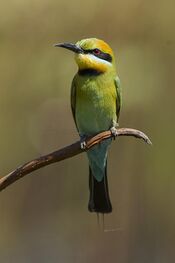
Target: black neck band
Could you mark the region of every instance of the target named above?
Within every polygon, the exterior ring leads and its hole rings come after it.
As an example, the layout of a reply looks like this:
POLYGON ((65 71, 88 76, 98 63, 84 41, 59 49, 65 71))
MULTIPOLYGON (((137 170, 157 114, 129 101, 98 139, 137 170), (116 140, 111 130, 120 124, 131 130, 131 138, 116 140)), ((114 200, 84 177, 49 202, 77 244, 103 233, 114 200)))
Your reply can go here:
POLYGON ((102 74, 103 74, 103 73, 94 69, 88 68, 90 69, 83 69, 78 71, 78 74, 81 76, 98 76, 102 74))

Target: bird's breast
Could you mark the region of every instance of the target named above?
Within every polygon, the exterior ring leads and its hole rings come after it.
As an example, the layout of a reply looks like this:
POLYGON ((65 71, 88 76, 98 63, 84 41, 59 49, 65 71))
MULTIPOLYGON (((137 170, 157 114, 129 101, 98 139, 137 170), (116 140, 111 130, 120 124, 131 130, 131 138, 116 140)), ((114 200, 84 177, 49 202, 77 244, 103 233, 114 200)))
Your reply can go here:
POLYGON ((99 81, 88 79, 79 82, 76 89, 76 106, 75 115, 76 121, 80 134, 85 135, 90 135, 110 128, 113 120, 116 120, 116 92, 114 84, 112 82, 104 81, 99 81))

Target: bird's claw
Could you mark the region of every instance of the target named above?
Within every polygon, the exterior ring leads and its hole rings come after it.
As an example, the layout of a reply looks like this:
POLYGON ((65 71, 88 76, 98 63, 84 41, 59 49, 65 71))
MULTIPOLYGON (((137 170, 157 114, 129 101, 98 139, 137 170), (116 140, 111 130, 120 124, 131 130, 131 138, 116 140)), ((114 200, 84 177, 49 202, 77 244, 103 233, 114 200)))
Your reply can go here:
POLYGON ((86 145, 87 145, 85 140, 84 140, 80 142, 80 147, 83 151, 84 150, 86 149, 86 145))
POLYGON ((112 136, 113 134, 114 140, 118 135, 118 133, 117 129, 113 126, 113 128, 112 126, 110 130, 111 132, 112 136))

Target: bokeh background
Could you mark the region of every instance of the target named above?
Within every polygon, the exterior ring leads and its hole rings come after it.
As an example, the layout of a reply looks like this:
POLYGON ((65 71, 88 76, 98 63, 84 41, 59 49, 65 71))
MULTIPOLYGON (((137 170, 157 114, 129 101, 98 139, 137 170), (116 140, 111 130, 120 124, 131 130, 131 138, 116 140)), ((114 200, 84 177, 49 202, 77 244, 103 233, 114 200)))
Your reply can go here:
POLYGON ((105 217, 105 232, 97 223, 96 215, 87 211, 88 194, 88 166, 85 154, 47 167, 32 173, 4 190, 0 195, 0 262, 5 263, 55 262, 70 263, 88 262, 133 263, 168 263, 175 262, 175 139, 175 118, 174 114, 175 84, 175 1, 156 0, 152 1, 136 0, 101 1, 97 0, 82 1, 42 0, 1 0, 0 5, 0 177, 29 160, 69 144, 78 139, 70 108, 70 89, 71 81, 77 69, 73 59, 73 54, 65 50, 53 48, 53 44, 59 42, 75 42, 80 39, 94 36, 106 40, 112 47, 116 55, 118 71, 123 89, 123 106, 120 119, 120 126, 141 129, 149 135, 153 143, 152 148, 138 140, 126 137, 117 139, 112 145, 109 155, 108 170, 110 190, 114 213, 105 217))

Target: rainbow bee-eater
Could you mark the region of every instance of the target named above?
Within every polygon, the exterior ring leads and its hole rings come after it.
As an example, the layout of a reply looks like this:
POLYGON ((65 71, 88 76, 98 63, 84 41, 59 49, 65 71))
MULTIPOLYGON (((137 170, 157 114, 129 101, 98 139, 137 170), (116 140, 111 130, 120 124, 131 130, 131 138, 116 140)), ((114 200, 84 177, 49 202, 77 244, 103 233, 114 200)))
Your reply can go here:
MULTIPOLYGON (((94 38, 89 38, 78 41, 76 44, 68 43, 55 44, 56 47, 62 47, 70 50, 75 53, 75 60, 78 66, 78 71, 74 77, 72 82, 71 93, 71 106, 74 119, 76 126, 82 141, 82 148, 83 146, 85 137, 94 135, 102 131, 108 130, 110 129, 114 136, 118 134, 116 128, 117 127, 121 105, 121 93, 120 82, 116 72, 116 66, 113 52, 109 45, 102 40, 94 38)), ((108 213, 112 212, 112 207, 109 196, 107 176, 107 157, 108 149, 111 143, 111 139, 108 139, 90 149, 87 153, 89 164, 89 181, 90 197, 88 207, 89 211, 100 213, 108 213)))

